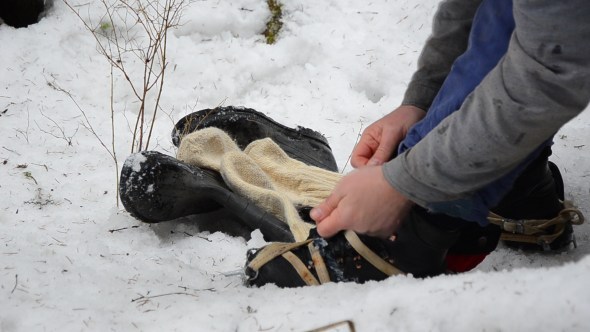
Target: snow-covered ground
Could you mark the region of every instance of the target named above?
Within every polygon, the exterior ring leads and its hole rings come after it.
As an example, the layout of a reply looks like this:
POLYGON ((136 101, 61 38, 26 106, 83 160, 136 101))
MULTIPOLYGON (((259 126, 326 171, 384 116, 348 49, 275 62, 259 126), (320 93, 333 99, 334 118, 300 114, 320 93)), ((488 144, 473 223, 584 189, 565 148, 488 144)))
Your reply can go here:
MULTIPOLYGON (((57 0, 46 18, 24 30, 0 25, 0 331, 305 331, 342 320, 352 320, 359 331, 588 331, 590 306, 590 224, 577 227, 578 248, 566 253, 549 255, 520 252, 501 246, 472 273, 419 280, 405 276, 364 284, 334 284, 296 289, 280 289, 271 285, 259 289, 243 287, 239 276, 230 274, 244 266, 246 248, 262 244, 261 234, 255 232, 250 241, 211 230, 225 218, 216 214, 200 221, 174 221, 151 226, 133 219, 116 202, 116 169, 107 151, 89 130, 80 109, 84 111, 94 131, 110 145, 109 66, 96 49, 96 41, 61 0, 57 0), (80 108, 62 90, 68 91, 80 108)), ((327 1, 283 0, 284 26, 276 45, 267 45, 260 34, 270 14, 264 0, 195 0, 185 11, 182 26, 170 34, 167 77, 152 148, 174 156, 169 133, 175 121, 191 111, 221 105, 242 105, 256 109, 289 126, 303 125, 326 134, 343 173, 350 170, 347 160, 360 131, 398 105, 423 43, 429 33, 436 2, 423 0, 327 1)), ((562 167, 568 198, 574 200, 584 213, 590 216, 590 111, 584 112, 557 133, 553 159, 562 167)), ((115 93, 117 154, 121 162, 129 153, 131 135, 128 125, 136 116, 137 105, 121 77, 117 76, 115 93)), ((75 1, 82 15, 98 23, 101 14, 99 2, 75 1)))

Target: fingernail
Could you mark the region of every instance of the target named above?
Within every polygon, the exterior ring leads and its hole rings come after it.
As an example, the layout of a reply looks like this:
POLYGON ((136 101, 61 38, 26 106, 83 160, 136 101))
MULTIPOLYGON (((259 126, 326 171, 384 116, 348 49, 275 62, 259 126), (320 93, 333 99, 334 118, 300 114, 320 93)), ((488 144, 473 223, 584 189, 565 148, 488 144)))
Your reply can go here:
POLYGON ((321 209, 317 208, 313 208, 310 212, 310 216, 313 220, 318 221, 321 219, 322 213, 321 209))
POLYGON ((369 166, 376 166, 380 164, 380 160, 376 158, 371 158, 367 164, 369 166))

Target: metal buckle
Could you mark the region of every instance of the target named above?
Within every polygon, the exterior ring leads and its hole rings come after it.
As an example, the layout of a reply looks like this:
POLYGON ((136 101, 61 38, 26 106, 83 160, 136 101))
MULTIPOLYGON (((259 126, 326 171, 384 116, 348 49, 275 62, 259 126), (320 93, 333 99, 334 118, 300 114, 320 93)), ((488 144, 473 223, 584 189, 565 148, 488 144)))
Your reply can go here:
POLYGON ((504 218, 503 220, 502 218, 502 226, 503 230, 507 231, 505 224, 509 223, 514 226, 514 228, 511 232, 514 234, 524 234, 525 230, 525 225, 524 227, 525 220, 519 219, 521 220, 508 219, 504 218))
POLYGON ((249 267, 249 264, 261 248, 250 248, 252 249, 248 249, 246 253, 247 259, 243 272, 243 282, 246 284, 250 284, 253 282, 252 281, 256 280, 260 272, 249 267))

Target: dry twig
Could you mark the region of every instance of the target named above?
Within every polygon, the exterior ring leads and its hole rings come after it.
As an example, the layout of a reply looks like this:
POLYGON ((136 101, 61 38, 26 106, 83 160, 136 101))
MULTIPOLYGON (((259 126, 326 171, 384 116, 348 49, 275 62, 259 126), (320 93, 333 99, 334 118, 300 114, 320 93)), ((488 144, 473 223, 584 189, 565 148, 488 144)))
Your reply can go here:
POLYGON ((115 69, 122 75, 139 103, 139 107, 132 133, 132 140, 131 153, 148 149, 157 115, 164 85, 166 69, 168 64, 167 53, 168 31, 179 26, 182 12, 190 0, 100 0, 105 12, 98 25, 83 18, 78 10, 64 0, 66 4, 83 23, 86 29, 90 31, 97 43, 98 52, 106 58, 111 67, 111 115, 114 119, 113 85, 114 85, 113 73, 115 69), (134 71, 132 66, 138 62, 131 59, 138 60, 142 68, 134 71))

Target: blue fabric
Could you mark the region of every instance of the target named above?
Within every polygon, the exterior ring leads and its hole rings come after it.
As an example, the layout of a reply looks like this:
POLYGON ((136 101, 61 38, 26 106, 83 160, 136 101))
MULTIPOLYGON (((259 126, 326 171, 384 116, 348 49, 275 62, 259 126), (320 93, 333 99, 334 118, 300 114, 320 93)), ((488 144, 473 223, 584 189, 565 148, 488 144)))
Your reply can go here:
MULTIPOLYGON (((469 38, 467 50, 459 57, 455 61, 450 71, 433 102, 424 119, 413 127, 399 147, 399 154, 414 146, 445 118, 459 109, 466 98, 481 82, 490 71, 496 66, 507 51, 510 38, 515 26, 512 9, 512 0, 484 0, 475 14, 469 38)), ((427 208, 434 212, 441 213, 486 225, 489 209, 498 204, 503 196, 509 191, 517 177, 522 172, 529 162, 538 156, 540 152, 548 143, 541 146, 522 163, 508 174, 484 187, 470 196, 460 200, 445 202, 431 203, 427 208)))

